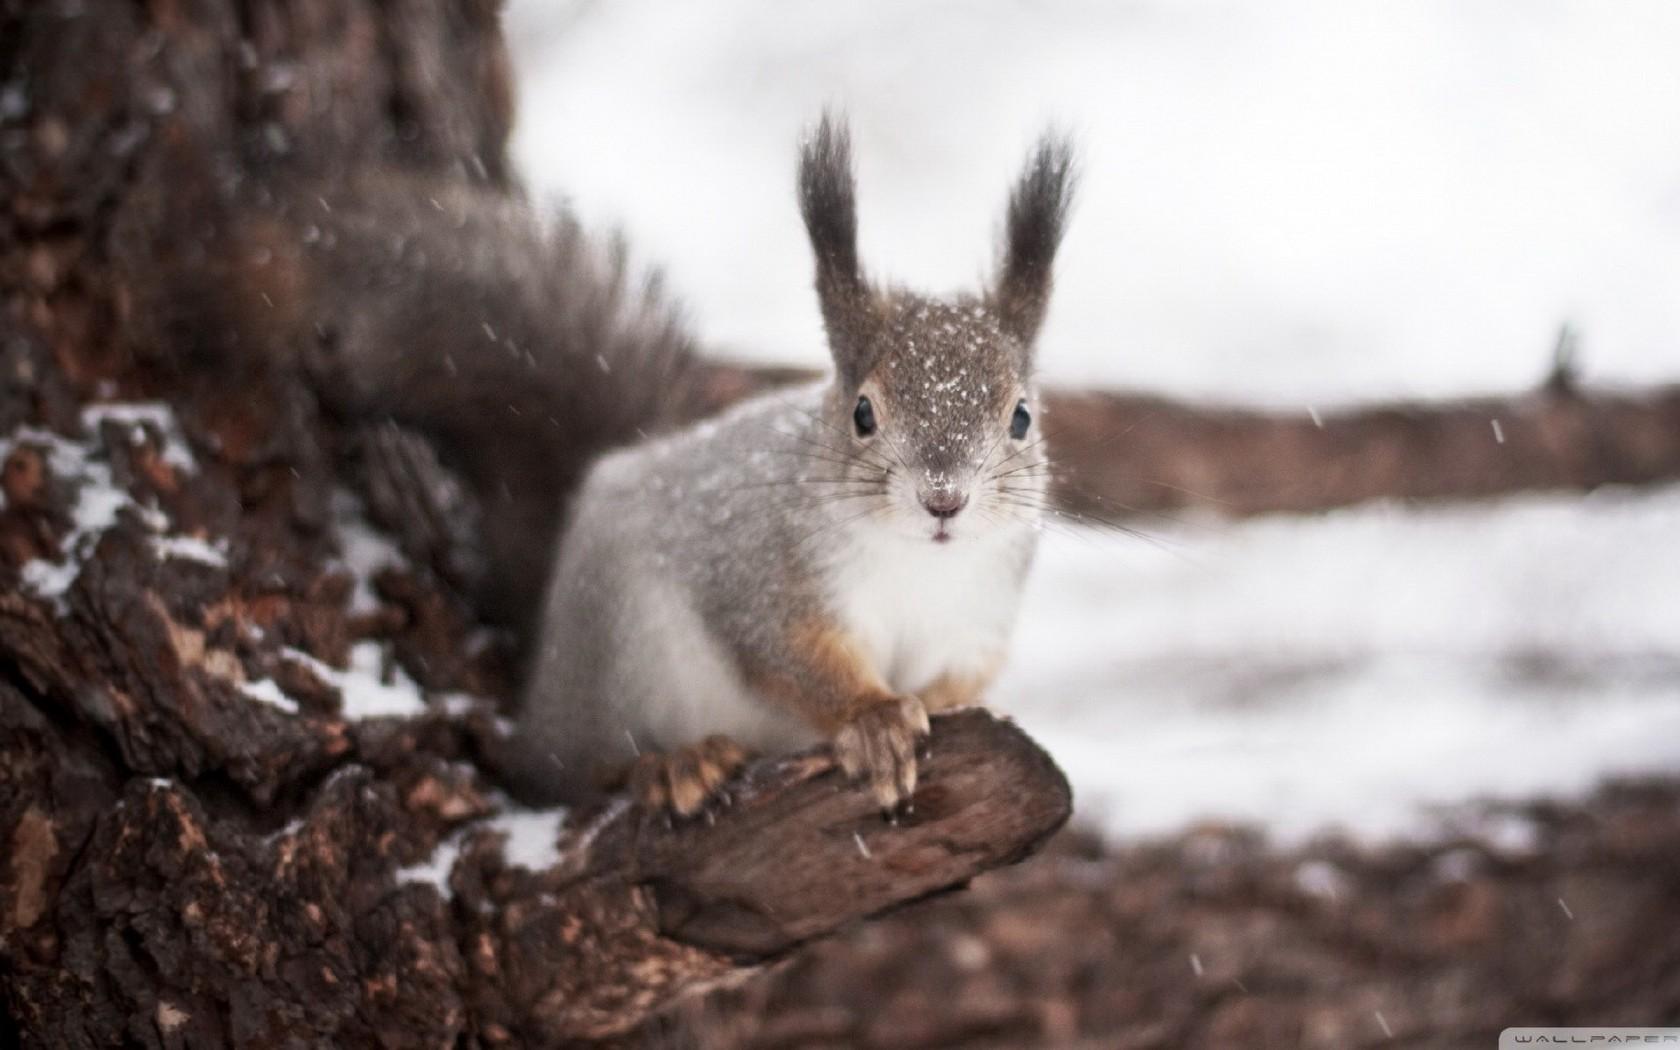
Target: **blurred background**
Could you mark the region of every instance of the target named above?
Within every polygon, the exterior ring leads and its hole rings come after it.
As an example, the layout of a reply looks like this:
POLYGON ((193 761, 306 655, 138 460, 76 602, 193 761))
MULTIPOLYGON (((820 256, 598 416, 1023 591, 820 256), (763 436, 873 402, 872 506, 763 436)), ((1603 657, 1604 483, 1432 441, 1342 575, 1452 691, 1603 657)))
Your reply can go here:
MULTIPOLYGON (((592 225, 623 228, 640 261, 660 266, 709 346, 744 361, 818 366, 825 355, 791 177, 799 131, 827 104, 849 112, 856 137, 864 262, 877 277, 937 290, 973 287, 988 269, 1006 187, 1040 128, 1056 123, 1077 135, 1084 177, 1039 358, 1049 384, 1133 389, 1318 417, 1378 401, 1524 395, 1543 379, 1561 326, 1577 332, 1582 383, 1625 390, 1680 381, 1680 8, 1668 3, 1461 2, 1361 5, 1305 0, 1259 5, 1224 2, 846 4, 742 0, 694 5, 513 0, 506 18, 522 91, 513 152, 534 196, 569 201, 592 225)), ((1526 493, 1474 504, 1369 504, 1319 515, 1231 521, 1195 514, 1141 522, 1142 537, 1074 526, 1048 532, 1008 671, 992 697, 1047 745, 1075 781, 1080 819, 1120 841, 1213 820, 1248 823, 1287 843, 1336 829, 1371 842, 1440 835, 1465 823, 1462 801, 1579 795, 1605 777, 1680 769, 1680 489, 1657 486, 1589 493, 1526 493)), ((1492 830, 1520 844, 1520 820, 1492 830)))

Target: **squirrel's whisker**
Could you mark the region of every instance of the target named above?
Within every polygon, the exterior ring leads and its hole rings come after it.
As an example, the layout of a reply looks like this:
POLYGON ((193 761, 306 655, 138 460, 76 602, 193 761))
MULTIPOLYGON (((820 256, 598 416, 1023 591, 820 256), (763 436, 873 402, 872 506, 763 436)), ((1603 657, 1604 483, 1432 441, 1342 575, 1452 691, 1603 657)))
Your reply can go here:
POLYGON ((730 487, 735 491, 746 489, 825 484, 844 485, 866 485, 884 489, 886 478, 838 478, 816 477, 795 477, 781 480, 754 482, 743 482, 730 487))
POLYGON ((844 469, 849 469, 859 464, 859 460, 855 458, 849 459, 840 458, 836 456, 817 454, 802 450, 771 450, 769 454, 785 458, 794 458, 826 463, 844 469))
POLYGON ((1165 552, 1183 556, 1183 545, 1109 518, 1066 509, 1035 499, 1025 499, 1017 494, 999 497, 999 502, 1010 502, 1022 507, 1035 510, 1044 515, 1047 522, 1062 523, 1081 526, 1089 530, 1117 532, 1150 544, 1165 552))
MULTIPOLYGON (((852 440, 851 436, 846 433, 829 421, 814 413, 801 409, 795 409, 814 423, 832 432, 849 444, 852 440)), ((860 458, 870 455, 870 450, 851 448, 844 451, 824 445, 832 451, 839 452, 844 455, 853 455, 860 458)), ((892 445, 889 437, 889 445, 898 461, 898 465, 905 469, 909 469, 892 445)), ((809 443, 822 445, 813 439, 806 438, 809 443)))
POLYGON ((1042 436, 1017 450, 999 462, 996 466, 1000 468, 1028 453, 1038 449, 1045 444, 1047 438, 1042 436))
POLYGON ((987 473, 991 468, 991 457, 1001 444, 1008 431, 1000 431, 994 438, 992 443, 980 458, 980 473, 987 473))
POLYGON ((906 459, 895 438, 891 433, 885 434, 886 440, 885 444, 887 448, 900 467, 910 472, 906 459))
POLYGON ((881 508, 876 506, 846 517, 831 521, 810 532, 796 542, 801 550, 805 548, 811 543, 834 530, 853 523, 878 512, 881 508))
POLYGON ((1030 472, 1042 472, 1042 476, 1050 476, 1053 470, 1047 460, 1039 460, 1034 462, 1025 464, 1008 470, 1000 470, 992 472, 989 476, 994 479, 1007 478, 1026 473, 1030 476, 1030 472))
MULTIPOLYGON (((879 460, 860 450, 837 448, 804 435, 787 433, 771 428, 774 433, 796 440, 832 454, 828 461, 844 466, 849 466, 859 463, 879 469, 890 469, 890 464, 879 460)), ((783 455, 804 455, 813 458, 826 458, 796 449, 770 450, 783 455)))
MULTIPOLYGON (((1086 499, 1112 507, 1124 513, 1167 522, 1176 526, 1204 531, 1217 531, 1215 526, 1205 522, 1199 522, 1179 516, 1146 509, 1122 502, 1111 497, 1092 494, 1074 482, 1061 477, 1057 482, 1063 489, 1070 489, 1086 499)), ((1069 517, 1081 518, 1112 528, 1125 527, 1102 516, 1069 508, 1047 491, 1033 488, 1022 488, 1010 485, 993 485, 994 491, 1031 495, 1042 500, 1042 509, 1069 517)))

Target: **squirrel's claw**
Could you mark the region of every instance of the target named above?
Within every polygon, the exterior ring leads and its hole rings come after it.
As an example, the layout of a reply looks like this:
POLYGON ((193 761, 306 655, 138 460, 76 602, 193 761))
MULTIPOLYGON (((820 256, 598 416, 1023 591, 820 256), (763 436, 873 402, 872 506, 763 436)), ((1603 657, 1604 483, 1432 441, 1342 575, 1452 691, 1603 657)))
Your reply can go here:
POLYGON ((728 737, 713 735, 696 744, 666 752, 645 754, 638 758, 630 769, 629 786, 637 801, 650 810, 660 810, 680 818, 694 817, 704 811, 709 803, 723 798, 723 789, 728 781, 746 762, 749 753, 728 737))
POLYGON ((927 712, 921 701, 913 696, 887 698, 868 704, 841 727, 833 742, 836 757, 843 771, 854 779, 866 779, 876 800, 884 811, 892 811, 912 797, 917 783, 917 744, 930 730, 927 712))

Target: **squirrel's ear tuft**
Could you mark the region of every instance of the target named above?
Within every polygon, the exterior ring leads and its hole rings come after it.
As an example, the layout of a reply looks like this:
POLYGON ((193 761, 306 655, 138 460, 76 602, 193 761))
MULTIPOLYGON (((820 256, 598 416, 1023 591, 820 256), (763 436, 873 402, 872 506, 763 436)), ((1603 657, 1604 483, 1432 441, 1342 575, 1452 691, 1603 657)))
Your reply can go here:
POLYGON ((825 111, 815 131, 807 135, 802 146, 798 174, 798 189, 801 212, 816 258, 816 286, 835 364, 849 383, 861 382, 869 367, 867 356, 870 343, 870 293, 858 262, 855 182, 851 162, 850 136, 843 117, 825 111))
POLYGON ((1070 140, 1063 134, 1052 132, 1044 134, 1010 195, 1006 220, 1006 239, 992 300, 1006 329, 1030 348, 1044 319, 1052 284, 1052 264, 1064 233, 1075 182, 1073 150, 1070 140))

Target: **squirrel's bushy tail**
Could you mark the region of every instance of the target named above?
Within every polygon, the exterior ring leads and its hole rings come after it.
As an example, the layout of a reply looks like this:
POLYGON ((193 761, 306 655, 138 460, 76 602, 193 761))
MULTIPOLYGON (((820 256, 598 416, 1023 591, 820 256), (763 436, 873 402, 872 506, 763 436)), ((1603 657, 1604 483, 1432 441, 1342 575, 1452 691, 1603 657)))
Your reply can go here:
POLYGON ((528 204, 499 190, 399 174, 321 185, 248 187, 216 193, 213 219, 155 220, 144 241, 166 278, 158 282, 147 316, 174 358, 209 370, 279 368, 307 373, 327 410, 349 423, 390 421, 422 432, 475 492, 483 512, 487 573, 481 597, 485 614, 521 630, 534 617, 557 537, 565 500, 589 462, 603 451, 696 414, 700 394, 692 339, 655 278, 635 279, 622 242, 593 240, 567 213, 543 218, 528 204))

